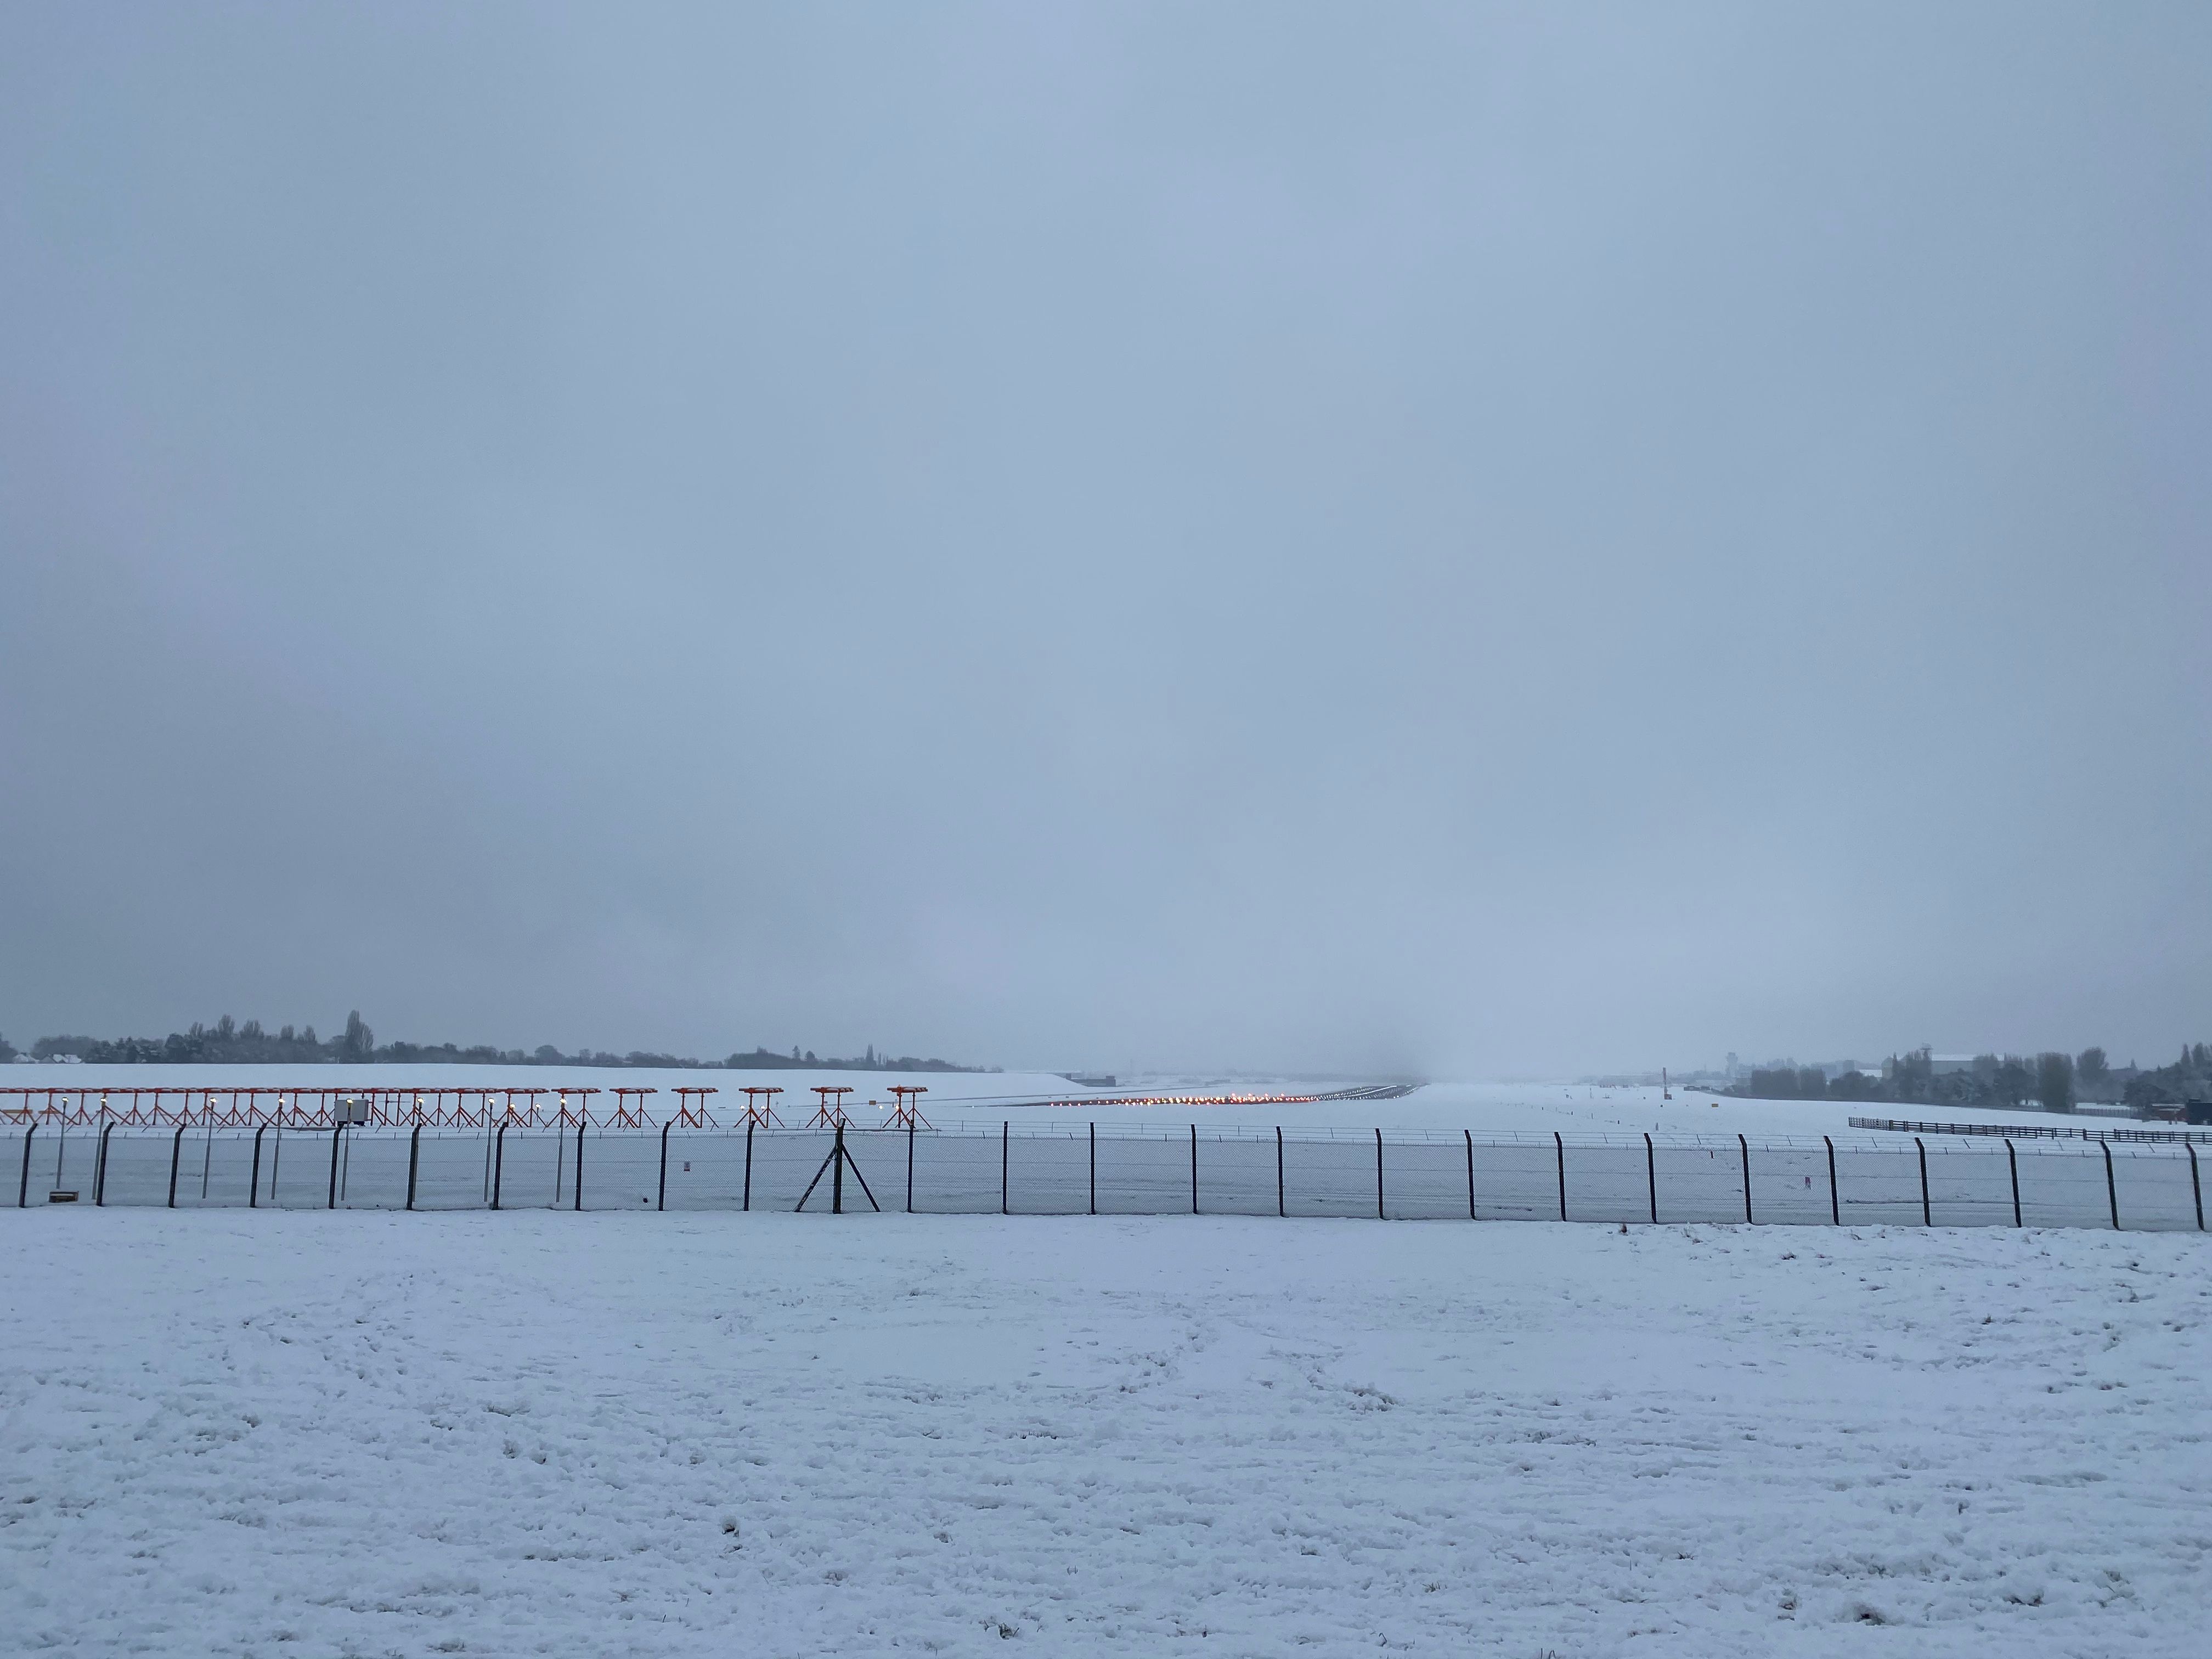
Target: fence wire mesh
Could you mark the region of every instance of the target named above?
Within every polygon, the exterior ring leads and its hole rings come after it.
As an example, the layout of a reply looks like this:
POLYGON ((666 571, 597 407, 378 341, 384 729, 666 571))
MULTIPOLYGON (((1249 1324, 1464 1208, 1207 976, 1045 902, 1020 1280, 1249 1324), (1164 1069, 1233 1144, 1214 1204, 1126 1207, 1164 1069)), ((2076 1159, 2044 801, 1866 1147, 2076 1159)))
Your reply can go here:
POLYGON ((1234 1130, 1012 1127, 995 1130, 500 1128, 29 1127, 15 1139, 15 1203, 313 1209, 800 1210, 846 1213, 1190 1214, 1637 1223, 2081 1226, 2203 1231, 2203 1179, 2195 1146, 1915 1138, 1893 1143, 1730 1139, 1234 1130))

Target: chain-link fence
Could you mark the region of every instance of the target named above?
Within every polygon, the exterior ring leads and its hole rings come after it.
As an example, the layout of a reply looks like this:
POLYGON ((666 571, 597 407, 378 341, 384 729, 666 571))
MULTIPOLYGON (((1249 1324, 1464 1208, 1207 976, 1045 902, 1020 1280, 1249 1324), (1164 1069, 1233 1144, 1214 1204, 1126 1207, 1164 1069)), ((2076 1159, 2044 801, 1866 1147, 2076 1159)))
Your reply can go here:
POLYGON ((15 1202, 209 1207, 455 1209, 807 1210, 838 1212, 1204 1214, 1668 1223, 2079 1226, 2203 1231, 2203 1187, 2196 1147, 1989 1140, 1612 1137, 1064 1126, 1014 1127, 981 1130, 495 1128, 492 1129, 27 1127, 16 1140, 15 1202))

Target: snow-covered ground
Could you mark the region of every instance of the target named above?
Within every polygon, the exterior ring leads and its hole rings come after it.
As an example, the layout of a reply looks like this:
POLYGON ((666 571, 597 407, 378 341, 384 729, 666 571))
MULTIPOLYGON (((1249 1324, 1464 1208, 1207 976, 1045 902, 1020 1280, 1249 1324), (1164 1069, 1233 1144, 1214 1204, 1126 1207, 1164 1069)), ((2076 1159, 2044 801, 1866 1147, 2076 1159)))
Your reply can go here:
POLYGON ((1115 1105, 1112 1097, 1141 1089, 1168 1094, 1312 1094, 1361 1080, 1178 1078, 1133 1079, 1117 1090, 1085 1091, 1059 1074, 1033 1072, 922 1073, 623 1069, 481 1066, 229 1066, 40 1065, 0 1067, 0 1088, 112 1089, 301 1085, 321 1087, 597 1089, 607 1110, 615 1086, 655 1088, 647 1110, 657 1118, 673 1109, 677 1087, 715 1087, 710 1108, 724 1121, 743 1118, 744 1086, 783 1088, 777 1110, 787 1121, 802 1122, 816 1103, 810 1089, 819 1083, 851 1085, 847 1108, 859 1121, 889 1112, 892 1084, 922 1085, 921 1111, 941 1126, 1067 1118, 1109 1122, 1180 1123, 1194 1116, 1206 1124, 1497 1132, 1770 1135, 1847 1133, 1851 1115, 2047 1123, 2055 1121, 2032 1110, 2005 1113, 1846 1103, 1739 1100, 1686 1091, 1561 1084, 1431 1083, 1399 1099, 1192 1107, 1115 1105), (1085 1103, 1048 1108, 1023 1104, 1045 1097, 1085 1103))
POLYGON ((40 1064, 0 1066, 0 1089, 186 1089, 286 1086, 390 1089, 532 1088, 554 1091, 597 1089, 599 1107, 611 1111, 616 1087, 656 1090, 648 1109, 658 1115, 674 1109, 676 1088, 715 1089, 712 1109, 725 1116, 743 1115, 744 1086, 782 1088, 778 1110, 802 1117, 816 1105, 812 1085, 847 1085, 856 1091, 846 1103, 854 1109, 873 1096, 888 1107, 894 1083, 924 1086, 929 1101, 998 1102, 1080 1092, 1058 1074, 1042 1073, 923 1073, 574 1067, 468 1064, 268 1066, 40 1064))
MULTIPOLYGON (((1115 1107, 1107 1103, 1050 1109, 1058 1114, 1107 1121, 1182 1121, 1195 1114, 1203 1122, 1316 1127, 1487 1132, 1530 1131, 1567 1134, 1783 1135, 1861 1134, 1848 1127, 1851 1116, 2044 1124, 2068 1121, 2033 1110, 1997 1112, 1859 1103, 1747 1100, 1675 1090, 1635 1088, 1556 1084, 1477 1084, 1431 1082, 1396 1100, 1340 1100, 1245 1107, 1115 1107)), ((1329 1085, 1314 1083, 1238 1081, 1241 1092, 1316 1092, 1329 1085)), ((964 1109, 947 1097, 938 1109, 947 1117, 995 1119, 993 1107, 982 1102, 964 1109)), ((2087 1127, 2111 1127, 2105 1119, 2081 1119, 2087 1127)))
POLYGON ((1353 1652, 1614 1655, 2202 1655, 2212 1601, 2212 1468, 2202 1389, 2212 1358, 2212 1248, 2197 1237, 2040 1231, 1434 1225, 1257 1220, 485 1213, 1 1211, 0 1650, 229 1655, 1353 1652))

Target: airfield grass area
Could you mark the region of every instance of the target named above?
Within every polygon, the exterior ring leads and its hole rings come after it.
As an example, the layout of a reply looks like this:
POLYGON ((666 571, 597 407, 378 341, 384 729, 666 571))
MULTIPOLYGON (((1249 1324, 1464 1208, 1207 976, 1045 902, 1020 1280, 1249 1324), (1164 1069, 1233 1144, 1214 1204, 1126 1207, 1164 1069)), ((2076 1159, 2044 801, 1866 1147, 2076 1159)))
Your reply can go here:
POLYGON ((1510 1655, 2201 1655, 2212 1598, 2212 1428, 2204 1410, 2212 1251, 2199 1237, 2035 1231, 1428 1224, 1251 1219, 82 1212, 1 1213, 0 1649, 205 1655, 1477 1652, 1510 1655))

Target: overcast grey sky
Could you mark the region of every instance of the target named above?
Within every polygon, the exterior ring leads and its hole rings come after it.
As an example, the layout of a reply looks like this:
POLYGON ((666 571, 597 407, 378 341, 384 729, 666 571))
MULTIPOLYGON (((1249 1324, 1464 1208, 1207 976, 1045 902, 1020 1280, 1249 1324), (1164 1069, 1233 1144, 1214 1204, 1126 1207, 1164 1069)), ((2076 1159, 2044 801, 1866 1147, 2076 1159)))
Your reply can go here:
POLYGON ((0 1031, 161 1032, 221 1012, 333 1027, 358 1006, 384 1036, 615 1048, 885 1047, 1009 1064, 1417 1068, 1462 1075, 2098 1042, 2154 1063, 2212 1022, 2212 8, 2184 5, 1854 7, 307 7, 10 5, 0 51, 0 1031))

